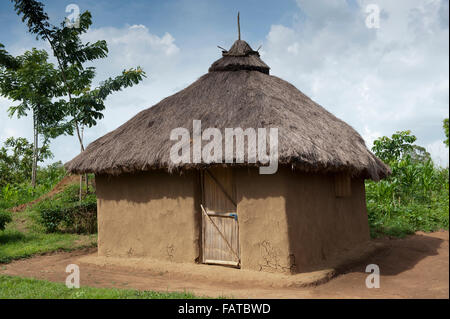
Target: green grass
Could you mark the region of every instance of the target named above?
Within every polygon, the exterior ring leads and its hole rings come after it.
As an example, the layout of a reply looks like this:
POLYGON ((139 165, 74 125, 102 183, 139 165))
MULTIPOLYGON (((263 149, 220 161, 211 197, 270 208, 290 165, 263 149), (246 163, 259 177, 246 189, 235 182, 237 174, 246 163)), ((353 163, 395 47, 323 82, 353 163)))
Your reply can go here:
MULTIPOLYGON (((63 232, 48 233, 41 220, 40 209, 52 205, 64 205, 78 200, 77 193, 77 185, 71 185, 63 192, 55 196, 51 199, 47 199, 21 212, 12 213, 12 222, 8 223, 4 231, 0 231, 0 263, 7 263, 13 260, 30 257, 34 255, 63 250, 68 251, 85 247, 95 246, 97 241, 97 234, 86 235, 63 232)), ((12 276, 0 275, 0 299, 31 299, 35 298, 44 299, 165 299, 173 298, 188 299, 197 297, 190 293, 144 291, 108 288, 81 287, 80 289, 69 289, 64 284, 12 276)))
POLYGON ((34 255, 39 254, 63 250, 68 251, 84 247, 95 246, 96 239, 96 235, 84 236, 86 235, 64 234, 49 234, 25 233, 15 230, 6 230, 0 233, 0 263, 7 263, 13 260, 30 257, 34 255))
POLYGON ((96 245, 97 238, 97 234, 85 235, 58 232, 56 233, 47 233, 44 228, 39 222, 39 213, 32 207, 22 212, 17 212, 12 214, 13 218, 12 222, 6 225, 6 229, 0 232, 0 263, 7 263, 13 260, 30 257, 37 254, 41 254, 61 250, 68 251, 85 247, 91 247, 96 245))
POLYGON ((396 206, 388 206, 372 203, 368 203, 369 219, 370 230, 372 239, 386 235, 393 237, 397 237, 401 238, 407 235, 415 233, 417 231, 431 232, 441 230, 448 230, 449 226, 449 217, 448 208, 431 205, 408 204, 396 206))
POLYGON ((57 283, 41 280, 31 279, 4 275, 0 275, 0 299, 193 299, 199 297, 187 292, 182 293, 176 292, 165 292, 143 291, 123 289, 107 288, 81 287, 77 289, 69 289, 62 283, 57 283))

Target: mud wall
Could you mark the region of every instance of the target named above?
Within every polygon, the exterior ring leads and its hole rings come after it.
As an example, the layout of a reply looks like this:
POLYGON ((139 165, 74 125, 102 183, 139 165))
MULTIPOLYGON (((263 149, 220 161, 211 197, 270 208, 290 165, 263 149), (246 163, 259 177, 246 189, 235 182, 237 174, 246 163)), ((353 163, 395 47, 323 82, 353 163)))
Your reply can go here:
POLYGON ((285 211, 286 203, 287 185, 282 174, 279 173, 271 175, 260 175, 256 169, 238 169, 235 173, 237 202, 238 206, 237 211, 239 223, 239 236, 241 256, 241 268, 265 271, 275 271, 288 272, 290 267, 289 258, 289 242, 287 221, 287 217, 285 211))
MULTIPOLYGON (((369 239, 368 223, 365 203, 364 184, 363 179, 352 179, 351 184, 352 196, 340 198, 335 196, 334 175, 300 173, 281 167, 275 175, 260 175, 257 169, 235 169, 236 196, 238 205, 239 235, 242 268, 262 271, 292 273, 311 271, 326 268, 330 261, 335 255, 369 239)), ((98 238, 99 256, 142 256, 174 262, 196 262, 201 255, 201 214, 199 206, 201 197, 198 174, 194 172, 172 175, 158 170, 146 173, 115 176, 96 175, 98 203, 98 238)))
POLYGON ((265 271, 298 273, 325 268, 330 261, 337 254, 369 239, 368 222, 365 203, 364 184, 362 179, 353 179, 351 183, 352 192, 350 197, 339 198, 335 196, 334 175, 300 173, 281 167, 276 175, 259 175, 257 170, 241 169, 236 172, 236 177, 242 268, 265 271))
POLYGON ((133 257, 144 256, 157 259, 178 262, 194 262, 199 255, 200 217, 199 212, 195 207, 199 198, 197 180, 195 173, 177 174, 169 174, 158 170, 146 173, 136 174, 127 174, 116 176, 96 175, 96 181, 98 204, 98 254, 102 256, 126 256, 133 257))

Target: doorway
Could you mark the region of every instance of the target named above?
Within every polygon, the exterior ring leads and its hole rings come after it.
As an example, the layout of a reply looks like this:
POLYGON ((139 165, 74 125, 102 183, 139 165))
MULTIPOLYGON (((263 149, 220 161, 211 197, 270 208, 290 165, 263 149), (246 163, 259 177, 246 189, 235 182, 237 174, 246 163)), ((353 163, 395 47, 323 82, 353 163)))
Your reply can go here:
POLYGON ((239 228, 236 199, 236 191, 234 175, 232 168, 220 168, 212 168, 202 171, 201 177, 202 183, 202 202, 201 206, 202 214, 202 249, 203 263, 225 265, 239 267, 240 263, 239 228))

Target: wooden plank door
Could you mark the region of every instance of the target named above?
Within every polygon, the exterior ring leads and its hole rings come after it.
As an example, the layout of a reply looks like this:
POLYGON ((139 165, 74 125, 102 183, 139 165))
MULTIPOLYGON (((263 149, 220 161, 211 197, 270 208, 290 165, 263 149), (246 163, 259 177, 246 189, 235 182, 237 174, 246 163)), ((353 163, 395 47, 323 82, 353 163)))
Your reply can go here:
POLYGON ((236 209, 235 188, 233 173, 231 168, 216 168, 205 171, 203 175, 203 194, 202 217, 203 251, 203 262, 210 264, 219 264, 236 266, 240 266, 239 231, 238 218, 236 209))

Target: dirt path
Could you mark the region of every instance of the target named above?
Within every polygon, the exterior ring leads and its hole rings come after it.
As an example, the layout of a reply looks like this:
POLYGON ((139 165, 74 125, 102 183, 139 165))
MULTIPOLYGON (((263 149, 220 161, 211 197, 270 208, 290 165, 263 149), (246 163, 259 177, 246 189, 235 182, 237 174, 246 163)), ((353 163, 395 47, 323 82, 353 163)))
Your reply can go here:
MULTIPOLYGON (((388 248, 377 255, 367 259, 364 263, 354 267, 343 274, 322 285, 308 288, 275 288, 242 284, 236 285, 211 283, 206 280, 202 281, 178 277, 172 274, 159 273, 116 266, 103 266, 79 263, 81 274, 81 285, 103 287, 131 288, 145 290, 170 291, 189 291, 198 295, 213 296, 225 296, 239 298, 449 298, 449 231, 442 231, 429 234, 421 233, 402 239, 385 239, 379 240, 388 243, 388 248), (381 274, 379 289, 366 289, 365 282, 367 275, 365 268, 367 264, 378 264, 381 274)), ((65 267, 71 263, 75 263, 81 257, 94 253, 96 249, 90 249, 68 253, 60 253, 17 261, 0 267, 0 274, 17 275, 60 282, 65 282, 65 267)))

